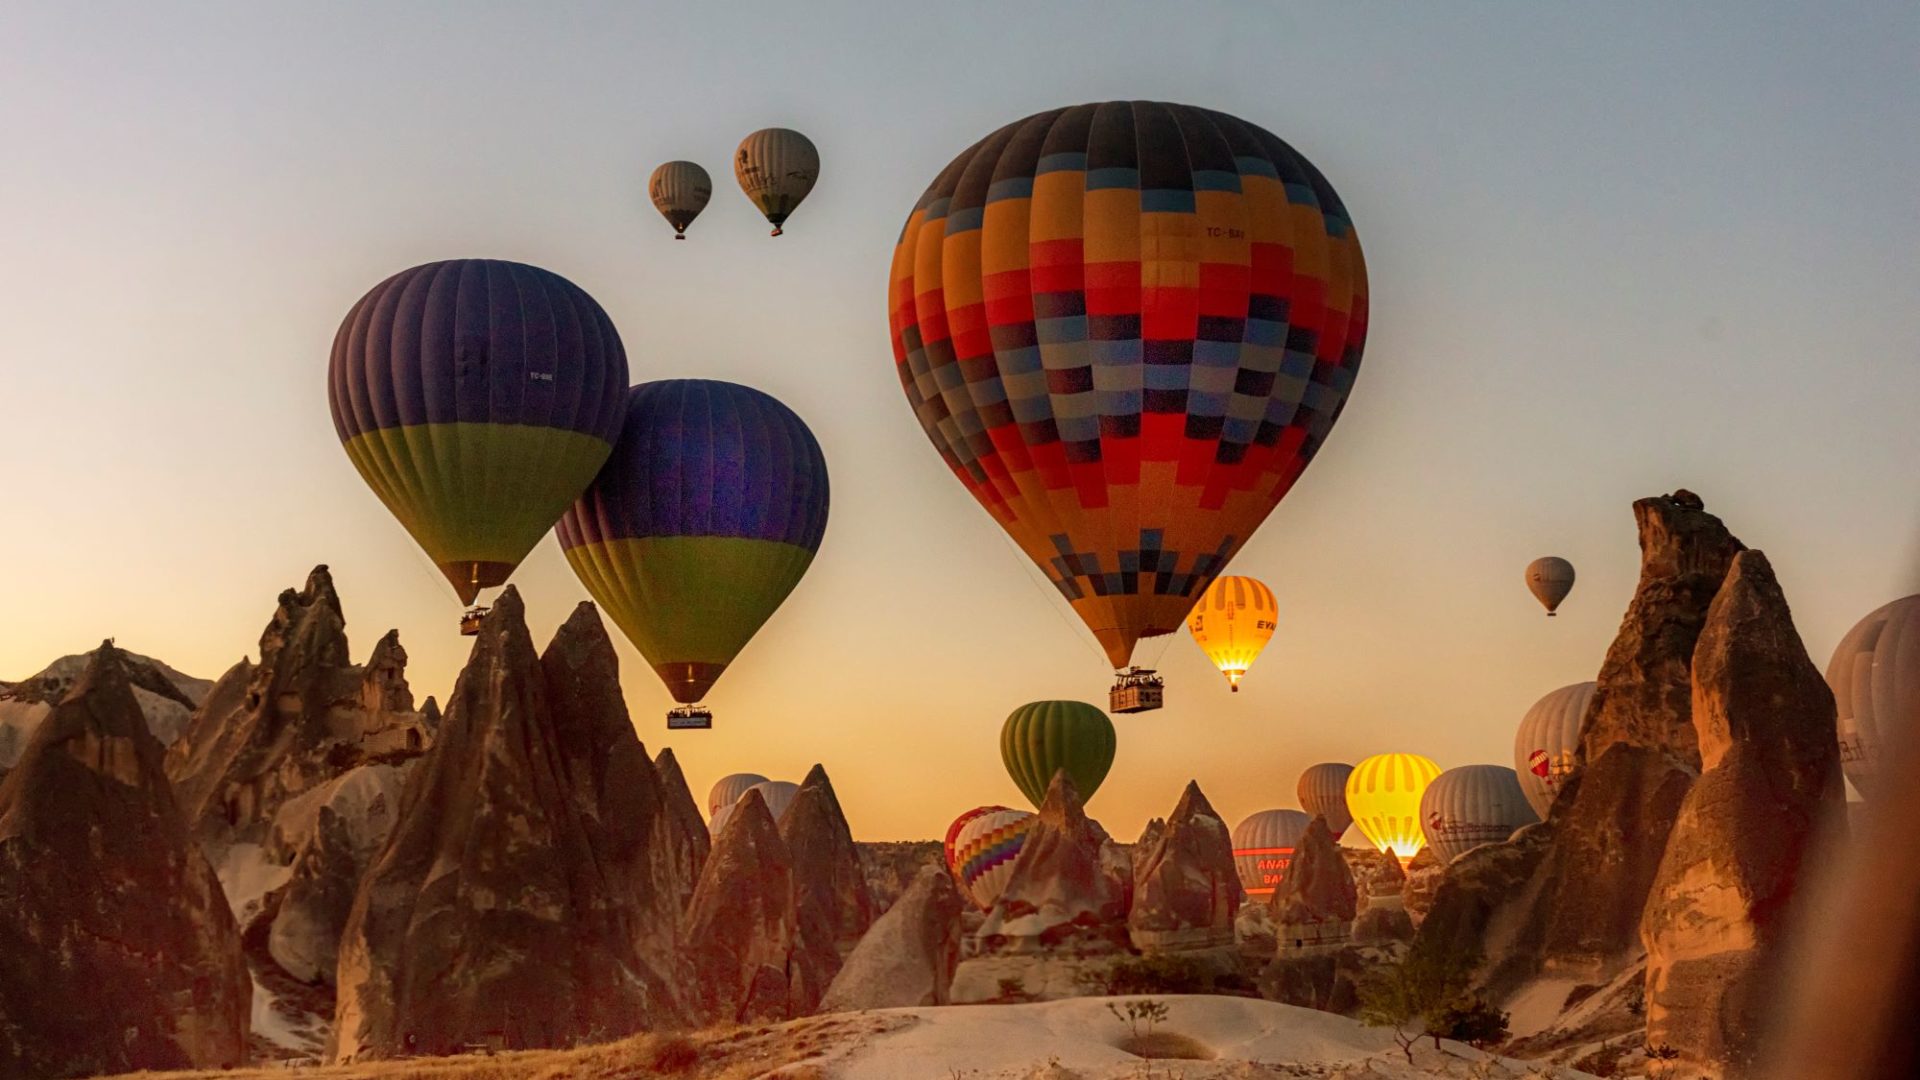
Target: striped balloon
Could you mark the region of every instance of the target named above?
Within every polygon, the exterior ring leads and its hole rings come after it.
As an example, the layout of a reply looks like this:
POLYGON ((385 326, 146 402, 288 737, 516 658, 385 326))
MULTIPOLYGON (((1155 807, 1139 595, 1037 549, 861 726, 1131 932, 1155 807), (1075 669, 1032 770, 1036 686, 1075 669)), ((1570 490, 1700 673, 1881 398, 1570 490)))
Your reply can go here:
POLYGON ((707 205, 711 197, 712 183, 707 171, 695 162, 676 160, 659 165, 649 177, 648 190, 652 203, 674 229, 676 239, 684 239, 685 230, 707 205))
POLYGON ((579 578, 666 684, 677 702, 697 703, 797 584, 813 560, 826 528, 829 496, 826 462, 809 429, 789 408, 759 390, 711 380, 666 380, 631 388, 624 433, 608 465, 558 525, 561 546, 579 578))
MULTIPOLYGON (((773 820, 778 823, 794 800, 800 787, 795 782, 770 780, 752 786, 748 791, 758 791, 773 820)), ((741 797, 745 797, 744 791, 741 797)))
POLYGON ((755 785, 767 782, 768 778, 758 774, 745 772, 730 774, 717 781, 710 790, 707 802, 708 813, 710 818, 723 808, 730 806, 755 785))
POLYGON ((1013 711, 1004 723, 1001 735, 1001 754, 1008 773, 1036 808, 1041 805, 1056 772, 1065 768, 1082 802, 1090 801, 1110 769, 1118 743, 1112 721, 1097 707, 1082 702, 1054 700, 1029 703, 1013 711))
POLYGON ((976 808, 960 816, 949 829, 945 847, 947 866, 964 893, 980 910, 989 910, 1006 885, 1037 815, 998 806, 976 808))
POLYGON ((1338 840, 1354 821, 1346 805, 1346 784, 1355 767, 1342 763, 1320 763, 1310 767, 1302 773, 1297 782, 1296 795, 1301 805, 1309 815, 1323 817, 1334 838, 1338 840))
POLYGON ((1537 816, 1544 819, 1558 793, 1577 771, 1582 721, 1597 688, 1597 683, 1589 681, 1559 688, 1544 696, 1529 709, 1516 732, 1514 747, 1515 769, 1521 789, 1537 816))
POLYGON ((1886 743, 1919 738, 1914 732, 1920 729, 1920 594, 1884 604, 1855 625, 1837 646, 1825 675, 1837 703, 1837 728, 1843 772, 1863 798, 1871 800, 1879 793, 1876 772, 1886 743))
POLYGON ((888 301, 897 377, 926 434, 956 477, 1046 575, 1100 641, 1114 667, 1126 666, 1137 640, 1178 630, 1196 601, 1296 481, 1338 418, 1359 367, 1368 314, 1366 274, 1353 224, 1334 189, 1310 163, 1270 132, 1226 114, 1162 102, 1107 102, 1042 112, 993 132, 948 164, 911 211, 894 252, 888 301))
POLYGON ((1515 830, 1540 820, 1524 795, 1515 769, 1494 765, 1470 765, 1447 770, 1434 779, 1421 795, 1420 812, 1423 835, 1442 863, 1449 862, 1475 847, 1506 840, 1515 830))
POLYGON ((1277 605, 1273 593, 1264 583, 1249 577, 1230 575, 1215 579, 1187 617, 1187 627, 1196 643, 1227 679, 1233 692, 1273 635, 1277 626, 1277 605))
POLYGON ((1309 814, 1293 809, 1271 809, 1257 812, 1242 820, 1232 831, 1233 854, 1240 881, 1250 897, 1269 897, 1284 879, 1296 850, 1311 822, 1309 814))
POLYGON ((1436 763, 1421 755, 1404 753, 1373 755, 1359 763, 1347 780, 1346 801, 1354 822, 1379 852, 1391 851, 1403 862, 1411 859, 1426 843, 1419 816, 1421 800, 1427 786, 1441 773, 1436 763))
POLYGON ((771 236, 782 236, 784 223, 815 185, 820 171, 819 155, 813 143, 801 133, 783 128, 768 128, 751 133, 739 144, 734 159, 736 179, 742 190, 773 226, 771 236))
POLYGON ((332 346, 328 397, 336 430, 358 472, 454 587, 463 602, 472 603, 482 589, 501 585, 600 469, 621 431, 628 368, 620 339, 608 316, 586 292, 550 271, 514 262, 471 259, 424 264, 394 275, 367 293, 345 316, 332 346))

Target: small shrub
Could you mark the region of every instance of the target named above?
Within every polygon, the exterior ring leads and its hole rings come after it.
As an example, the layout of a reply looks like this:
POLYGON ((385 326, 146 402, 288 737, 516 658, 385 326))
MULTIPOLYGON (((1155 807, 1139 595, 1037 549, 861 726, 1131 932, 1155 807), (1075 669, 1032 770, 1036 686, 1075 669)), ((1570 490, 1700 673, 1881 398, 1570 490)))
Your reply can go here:
POLYGON ((1128 1027, 1130 1035, 1136 1040, 1144 1036, 1152 1036, 1155 1025, 1165 1020, 1171 1011, 1167 1005, 1155 1000, 1147 999, 1127 1002, 1123 1005, 1109 1002, 1106 1006, 1109 1012, 1128 1027))
POLYGON ((1509 1032, 1509 1014, 1494 1007, 1477 995, 1458 998, 1441 1008, 1428 1024, 1428 1033, 1434 1037, 1437 1049, 1440 1037, 1448 1038, 1485 1050, 1505 1040, 1509 1032))
POLYGON ((1004 977, 999 979, 997 983, 998 993, 995 1000, 1010 1002, 1023 1002, 1031 1000, 1031 996, 1026 990, 1023 979, 1016 977, 1004 977))
POLYGON ((671 1075, 686 1072, 698 1064, 700 1059, 700 1051, 693 1041, 684 1035, 664 1035, 655 1040, 647 1060, 647 1068, 655 1074, 671 1075))

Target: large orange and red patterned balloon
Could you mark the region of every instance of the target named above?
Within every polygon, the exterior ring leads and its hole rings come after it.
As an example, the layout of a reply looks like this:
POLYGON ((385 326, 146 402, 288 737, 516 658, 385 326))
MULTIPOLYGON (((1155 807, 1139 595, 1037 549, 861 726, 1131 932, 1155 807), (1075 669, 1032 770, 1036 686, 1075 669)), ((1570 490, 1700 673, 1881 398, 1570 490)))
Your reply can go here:
POLYGON ((922 426, 950 468, 1064 595, 1120 668, 1140 638, 1171 632, 1300 475, 1340 413, 1360 363, 1368 312, 1364 263, 1352 223, 1330 184, 1307 160, 1271 133, 1223 113, 1160 102, 1108 102, 1043 112, 995 131, 951 162, 912 209, 894 254, 889 302, 897 372, 922 426))

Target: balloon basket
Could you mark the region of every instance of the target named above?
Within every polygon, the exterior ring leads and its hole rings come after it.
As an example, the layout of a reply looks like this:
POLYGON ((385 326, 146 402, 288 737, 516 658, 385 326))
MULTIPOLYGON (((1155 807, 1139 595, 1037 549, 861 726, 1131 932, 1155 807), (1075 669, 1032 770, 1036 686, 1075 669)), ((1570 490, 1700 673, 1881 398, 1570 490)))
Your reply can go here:
POLYGON ((486 607, 476 606, 466 610, 461 617, 459 625, 461 635, 471 637, 477 635, 490 609, 486 607))
POLYGON ((1119 673, 1110 691, 1110 712, 1127 714, 1145 712, 1162 708, 1164 700, 1164 681, 1154 670, 1135 667, 1119 673))
POLYGON ((667 730, 711 730, 713 713, 709 708, 697 705, 684 705, 670 710, 667 714, 667 730))

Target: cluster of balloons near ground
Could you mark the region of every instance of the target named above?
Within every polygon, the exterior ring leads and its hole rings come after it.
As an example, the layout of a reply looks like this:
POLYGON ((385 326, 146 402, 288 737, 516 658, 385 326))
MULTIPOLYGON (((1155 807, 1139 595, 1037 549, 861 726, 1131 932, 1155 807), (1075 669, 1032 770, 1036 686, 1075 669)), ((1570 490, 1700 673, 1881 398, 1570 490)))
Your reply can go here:
POLYGON ((744 772, 725 775, 711 787, 707 801, 708 825, 710 835, 717 838, 739 801, 750 792, 759 793, 772 817, 777 821, 782 817, 797 793, 799 785, 789 781, 775 781, 758 774, 744 772))
MULTIPOLYGON (((733 158, 737 185, 773 226, 771 236, 782 236, 784 223, 817 182, 820 166, 818 151, 808 137, 790 129, 768 128, 749 134, 739 145, 733 158)), ((655 207, 675 230, 675 239, 685 239, 685 231, 708 204, 712 191, 711 177, 703 167, 691 161, 677 160, 658 165, 648 180, 648 193, 655 207)))

